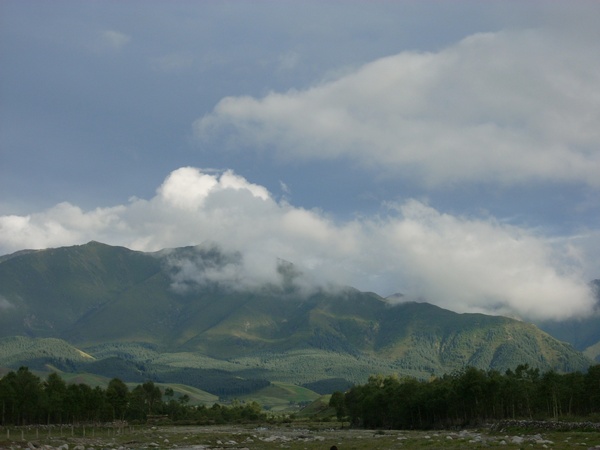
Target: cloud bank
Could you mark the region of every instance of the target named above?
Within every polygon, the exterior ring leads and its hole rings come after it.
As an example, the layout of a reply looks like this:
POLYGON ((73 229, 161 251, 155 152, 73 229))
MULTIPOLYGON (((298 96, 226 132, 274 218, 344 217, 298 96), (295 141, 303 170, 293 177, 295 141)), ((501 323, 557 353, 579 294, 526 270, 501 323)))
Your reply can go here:
POLYGON ((593 302, 583 272, 582 252, 573 242, 546 238, 531 230, 504 224, 492 218, 459 217, 446 214, 416 200, 389 205, 381 217, 335 222, 323 212, 296 207, 284 200, 277 200, 262 186, 254 184, 231 171, 217 173, 184 166, 167 177, 151 199, 132 198, 128 204, 86 211, 66 202, 37 214, 0 216, 0 254, 28 248, 42 248, 76 244, 94 240, 146 251, 206 243, 217 245, 229 258, 220 265, 198 268, 205 263, 197 259, 176 267, 180 286, 207 279, 252 284, 281 281, 280 259, 290 261, 317 283, 340 283, 386 295, 400 291, 411 298, 419 298, 459 312, 476 311, 495 314, 508 314, 531 319, 548 319, 582 315, 592 310, 593 302))
POLYGON ((261 98, 244 96, 223 98, 212 112, 194 122, 195 135, 201 140, 224 139, 234 148, 262 148, 289 159, 348 159, 362 166, 391 175, 408 177, 430 187, 456 182, 487 182, 514 184, 536 181, 581 183, 600 188, 600 158, 597 147, 600 137, 600 61, 597 57, 596 39, 585 39, 578 33, 543 30, 539 29, 476 34, 436 53, 404 52, 374 61, 340 77, 301 91, 273 92, 261 98))

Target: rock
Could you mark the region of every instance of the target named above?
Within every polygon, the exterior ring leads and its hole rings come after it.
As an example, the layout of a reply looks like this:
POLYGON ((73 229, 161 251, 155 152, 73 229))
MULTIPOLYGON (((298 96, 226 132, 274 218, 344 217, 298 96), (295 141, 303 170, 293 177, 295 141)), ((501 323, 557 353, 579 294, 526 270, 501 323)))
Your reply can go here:
POLYGON ((274 442, 278 440, 284 441, 289 441, 290 439, 284 436, 274 435, 260 439, 265 442, 274 442))

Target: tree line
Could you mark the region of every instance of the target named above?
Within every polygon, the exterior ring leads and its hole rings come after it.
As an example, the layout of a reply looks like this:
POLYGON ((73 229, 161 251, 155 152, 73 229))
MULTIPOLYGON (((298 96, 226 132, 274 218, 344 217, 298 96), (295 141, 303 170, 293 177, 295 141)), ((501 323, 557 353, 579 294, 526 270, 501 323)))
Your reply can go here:
POLYGON ((600 415, 600 365, 590 366, 586 373, 577 372, 561 374, 551 371, 541 374, 539 369, 520 364, 515 370, 508 370, 503 374, 494 370, 486 371, 470 367, 458 372, 426 381, 392 376, 371 376, 366 384, 354 386, 344 393, 335 391, 330 400, 330 406, 334 407, 339 420, 349 420, 353 425, 367 428, 420 429, 473 425, 482 422, 513 419, 550 419, 557 420, 572 417, 587 417, 600 415))
POLYGON ((57 373, 50 373, 44 381, 26 367, 22 367, 15 371, 11 371, 0 379, 0 425, 61 424, 89 422, 105 422, 118 420, 143 421, 152 416, 168 417, 171 421, 186 421, 196 423, 226 423, 246 421, 261 421, 266 418, 257 402, 245 403, 236 402, 230 406, 223 406, 215 403, 212 407, 189 405, 190 398, 186 395, 177 396, 171 387, 163 391, 150 380, 131 389, 121 380, 114 377, 105 389, 84 384, 67 384, 57 373))

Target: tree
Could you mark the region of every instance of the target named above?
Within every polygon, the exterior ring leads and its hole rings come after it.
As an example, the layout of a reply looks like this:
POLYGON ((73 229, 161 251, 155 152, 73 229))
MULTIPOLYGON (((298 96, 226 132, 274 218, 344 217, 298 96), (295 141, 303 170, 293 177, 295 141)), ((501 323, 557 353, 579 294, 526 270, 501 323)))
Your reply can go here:
POLYGON ((486 389, 486 375, 484 371, 469 366, 458 378, 458 390, 463 406, 464 419, 467 423, 473 420, 479 420, 483 419, 483 402, 486 389))
POLYGON ((13 386, 15 394, 17 418, 17 422, 23 425, 36 422, 38 413, 41 409, 40 401, 42 394, 42 386, 41 381, 37 376, 30 372, 27 367, 20 367, 16 373, 13 386))
POLYGON ((1 414, 1 420, 0 424, 4 425, 8 423, 16 423, 15 411, 17 401, 15 388, 16 380, 15 382, 16 376, 15 372, 11 371, 0 380, 0 392, 1 414))
POLYGON ((146 395, 143 389, 142 385, 137 385, 131 392, 129 396, 129 402, 127 410, 127 418, 137 420, 145 420, 147 416, 146 395))
POLYGON ((541 388, 544 397, 547 401, 547 412, 551 414, 554 420, 557 420, 560 415, 562 415, 561 386, 561 376, 552 370, 543 375, 542 379, 541 388))
POLYGON ((144 402, 147 408, 147 414, 151 414, 155 413, 156 406, 159 404, 162 398, 162 394, 159 387, 155 385, 152 381, 147 381, 142 385, 142 389, 144 397, 144 402))
POLYGON ((335 391, 331 396, 329 402, 329 406, 335 409, 337 419, 343 423, 343 419, 348 415, 347 410, 345 402, 345 398, 343 393, 339 391, 335 391))
POLYGON ((117 378, 115 378, 110 381, 106 391, 106 399, 112 410, 112 420, 117 420, 115 419, 123 420, 127 409, 128 404, 129 390, 123 381, 117 378))
POLYGON ((90 397, 88 401, 88 406, 90 413, 89 419, 97 420, 110 419, 112 415, 111 413, 107 413, 107 400, 105 391, 101 387, 97 386, 90 392, 90 397))
POLYGON ((592 413, 596 413, 600 412, 600 365, 595 365, 589 367, 584 380, 585 385, 585 389, 588 397, 588 412, 592 413))
POLYGON ((62 423, 63 418, 63 414, 65 411, 65 404, 67 393, 67 386, 63 379, 57 373, 50 373, 44 383, 44 397, 47 422, 48 424, 53 423, 62 423))

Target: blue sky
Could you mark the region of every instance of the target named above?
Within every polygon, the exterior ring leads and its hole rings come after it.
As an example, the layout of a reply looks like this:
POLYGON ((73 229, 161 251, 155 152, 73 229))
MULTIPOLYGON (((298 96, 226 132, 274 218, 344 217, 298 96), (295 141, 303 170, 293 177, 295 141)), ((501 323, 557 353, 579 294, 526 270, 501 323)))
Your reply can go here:
POLYGON ((213 276, 241 283, 271 280, 277 257, 293 262, 318 283, 338 282, 385 295, 400 292, 458 311, 476 311, 535 319, 552 319, 589 314, 594 303, 585 283, 600 276, 600 25, 600 4, 592 1, 400 1, 396 2, 188 1, 4 1, 0 3, 0 253, 84 243, 91 239, 141 250, 212 243, 244 255, 243 266, 213 276))

